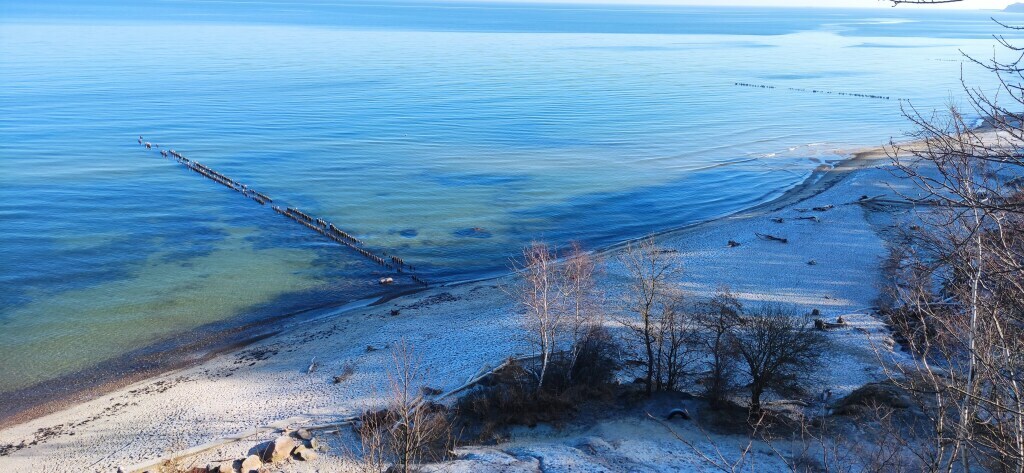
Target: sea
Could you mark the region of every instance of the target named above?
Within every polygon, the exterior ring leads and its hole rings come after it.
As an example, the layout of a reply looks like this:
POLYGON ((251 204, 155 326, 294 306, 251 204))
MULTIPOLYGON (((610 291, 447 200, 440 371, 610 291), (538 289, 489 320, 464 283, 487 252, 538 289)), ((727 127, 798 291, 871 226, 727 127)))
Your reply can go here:
POLYGON ((904 112, 934 113, 954 104, 973 116, 963 86, 995 92, 998 78, 965 57, 986 61, 999 54, 993 34, 1019 39, 1024 32, 1002 29, 992 19, 1024 25, 1024 14, 919 8, 823 9, 385 1, 3 0, 0 14, 0 399, 42 388, 70 390, 87 379, 113 379, 207 335, 233 343, 232 329, 420 288, 412 275, 433 286, 504 273, 524 245, 541 240, 561 249, 576 240, 589 250, 721 217, 769 200, 847 156, 848 150, 905 139, 914 130, 904 112), (385 259, 390 269, 270 209, 272 205, 293 207, 336 226, 385 259), (273 199, 265 205, 189 169, 159 152, 171 149, 273 199), (405 262, 398 274, 392 255, 405 262))

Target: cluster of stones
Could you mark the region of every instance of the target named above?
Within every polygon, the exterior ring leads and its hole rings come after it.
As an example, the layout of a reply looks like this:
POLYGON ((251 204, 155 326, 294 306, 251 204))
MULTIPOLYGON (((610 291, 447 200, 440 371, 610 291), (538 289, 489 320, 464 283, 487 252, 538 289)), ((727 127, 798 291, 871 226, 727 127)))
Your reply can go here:
POLYGON ((207 466, 207 472, 224 473, 258 473, 264 466, 283 462, 293 459, 304 461, 316 460, 318 451, 322 451, 326 448, 306 429, 299 429, 293 432, 282 435, 269 442, 265 442, 255 447, 250 455, 240 461, 216 463, 207 466))

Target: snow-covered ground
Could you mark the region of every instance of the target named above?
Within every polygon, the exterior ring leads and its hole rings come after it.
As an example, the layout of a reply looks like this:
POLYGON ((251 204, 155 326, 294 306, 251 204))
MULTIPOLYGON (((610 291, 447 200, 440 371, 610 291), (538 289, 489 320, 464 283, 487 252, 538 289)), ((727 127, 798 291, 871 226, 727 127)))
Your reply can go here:
MULTIPOLYGON (((352 415, 374 405, 387 389, 386 373, 392 363, 390 347, 403 338, 414 347, 429 372, 429 386, 444 390, 456 388, 486 365, 496 365, 509 356, 526 352, 512 302, 500 286, 509 281, 500 279, 428 290, 374 306, 343 311, 289 328, 281 334, 195 366, 158 376, 53 414, 0 431, 0 444, 26 445, 0 457, 0 470, 17 472, 112 471, 152 460, 166 454, 212 443, 217 445, 185 461, 201 465, 217 459, 240 458, 257 442, 275 436, 267 426, 323 424, 352 415), (336 385, 332 380, 349 363, 354 366, 353 376, 336 385), (319 369, 306 373, 314 356, 319 369)), ((680 254, 685 269, 676 282, 697 298, 712 294, 719 286, 728 285, 746 305, 775 300, 809 312, 816 308, 827 321, 843 314, 851 328, 827 332, 836 347, 823 365, 820 389, 832 389, 836 398, 882 376, 873 346, 885 351, 892 347, 884 325, 870 314, 881 286, 879 264, 887 253, 877 218, 855 202, 862 196, 892 194, 887 184, 894 181, 878 151, 830 175, 844 178, 819 193, 822 184, 808 186, 776 204, 659 237, 659 244, 680 254), (787 244, 757 238, 756 232, 788 238, 787 244), (799 210, 832 205, 828 211, 799 210), (820 221, 796 219, 814 214, 820 221), (729 239, 742 245, 729 248, 729 239)), ((539 471, 608 471, 692 471, 713 470, 657 423, 638 417, 602 421, 576 432, 522 431, 504 445, 460 449, 461 458, 445 466, 447 471, 539 471)), ((273 471, 340 471, 346 466, 338 448, 314 461, 289 463, 273 471)), ((601 285, 609 291, 608 311, 616 310, 615 295, 624 285, 625 273, 611 251, 601 285)), ((770 471, 774 456, 755 448, 753 455, 764 457, 760 471, 770 471)), ((683 423, 677 427, 699 444, 706 441, 683 423)), ((718 440, 741 449, 744 438, 718 440)))

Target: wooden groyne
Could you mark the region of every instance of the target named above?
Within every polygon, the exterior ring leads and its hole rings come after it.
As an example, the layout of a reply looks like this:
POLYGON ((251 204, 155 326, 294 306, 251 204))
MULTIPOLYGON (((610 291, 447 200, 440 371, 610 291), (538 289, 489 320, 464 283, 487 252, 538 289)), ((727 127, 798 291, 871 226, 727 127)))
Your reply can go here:
MULTIPOLYGON (((755 84, 751 83, 735 82, 734 86, 767 89, 775 89, 809 93, 845 96, 883 100, 893 100, 892 96, 884 96, 873 94, 860 93, 842 92, 814 89, 787 87, 780 87, 764 84, 755 84)), ((904 100, 899 97, 894 100, 904 100)))
MULTIPOLYGON (((384 252, 376 252, 366 247, 363 241, 326 220, 309 214, 295 207, 271 205, 272 210, 334 242, 353 250, 365 258, 381 266, 397 273, 407 274, 412 281, 424 287, 430 286, 427 282, 415 274, 410 274, 416 269, 411 265, 407 264, 404 259, 384 252)), ((186 157, 172 149, 165 150, 160 151, 162 157, 173 159, 195 173, 237 192, 261 205, 274 202, 270 197, 205 165, 186 157)), ((159 148, 159 146, 145 141, 141 135, 137 141, 148 149, 159 148)), ((380 284, 390 284, 395 280, 389 277, 380 279, 380 284)))

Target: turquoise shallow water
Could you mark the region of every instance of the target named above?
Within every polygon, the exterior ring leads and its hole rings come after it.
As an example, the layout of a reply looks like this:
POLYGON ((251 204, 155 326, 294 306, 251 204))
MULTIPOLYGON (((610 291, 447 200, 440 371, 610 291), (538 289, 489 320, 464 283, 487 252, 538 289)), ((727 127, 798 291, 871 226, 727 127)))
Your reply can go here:
MULTIPOLYGON (((93 2, 11 1, 0 7, 0 333, 0 393, 31 386, 212 323, 234 323, 380 293, 380 268, 238 195, 136 145, 137 136, 171 147, 273 197, 325 218, 373 245, 402 256, 435 283, 502 271, 519 248, 533 238, 596 247, 726 214, 765 201, 802 180, 819 164, 836 160, 835 148, 880 144, 907 128, 897 101, 789 91, 787 87, 892 96, 928 110, 960 97, 960 51, 991 55, 989 13, 886 10, 794 10, 639 7, 549 7, 514 5, 365 3, 93 2), (736 82, 777 85, 780 89, 737 88, 736 82)), ((973 68, 963 70, 968 82, 991 88, 992 79, 973 68)))

